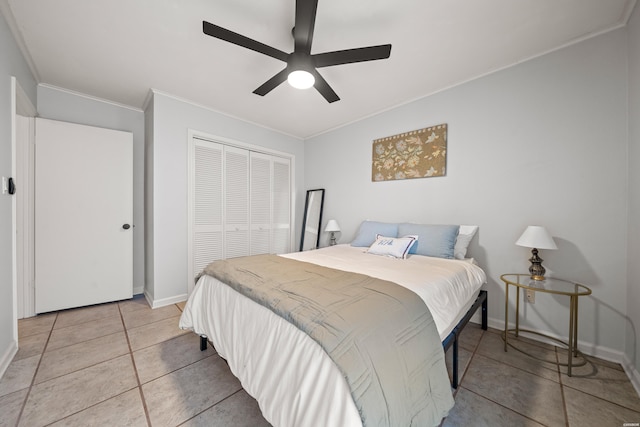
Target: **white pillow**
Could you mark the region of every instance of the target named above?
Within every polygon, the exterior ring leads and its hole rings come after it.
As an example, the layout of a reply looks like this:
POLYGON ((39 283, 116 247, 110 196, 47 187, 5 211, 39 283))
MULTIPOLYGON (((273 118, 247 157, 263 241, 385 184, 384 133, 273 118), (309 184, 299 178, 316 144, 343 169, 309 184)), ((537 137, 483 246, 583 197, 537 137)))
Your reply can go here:
POLYGON ((454 257, 457 259, 465 259, 466 255, 467 249, 472 239, 477 231, 479 227, 477 226, 460 225, 459 231, 454 248, 454 257))
POLYGON ((378 234, 375 241, 366 252, 373 254, 393 257, 395 258, 406 259, 409 251, 417 239, 412 236, 407 236, 398 238, 390 237, 386 237, 378 234))

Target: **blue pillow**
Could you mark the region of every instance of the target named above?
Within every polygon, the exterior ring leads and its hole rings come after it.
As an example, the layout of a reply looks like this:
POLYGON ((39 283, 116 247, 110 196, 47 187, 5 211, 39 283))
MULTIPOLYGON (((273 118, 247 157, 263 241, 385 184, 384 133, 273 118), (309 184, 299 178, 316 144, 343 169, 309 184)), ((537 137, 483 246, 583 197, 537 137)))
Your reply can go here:
POLYGON ((399 225, 398 235, 402 236, 413 235, 417 235, 418 239, 408 253, 450 259, 454 259, 454 250, 457 236, 459 232, 459 225, 433 225, 421 224, 403 223, 399 225))
POLYGON ((360 226, 358 233, 355 238, 351 243, 351 246, 362 247, 370 247, 375 241, 378 234, 385 236, 394 238, 398 236, 398 224, 394 223, 387 223, 371 221, 363 221, 360 226))

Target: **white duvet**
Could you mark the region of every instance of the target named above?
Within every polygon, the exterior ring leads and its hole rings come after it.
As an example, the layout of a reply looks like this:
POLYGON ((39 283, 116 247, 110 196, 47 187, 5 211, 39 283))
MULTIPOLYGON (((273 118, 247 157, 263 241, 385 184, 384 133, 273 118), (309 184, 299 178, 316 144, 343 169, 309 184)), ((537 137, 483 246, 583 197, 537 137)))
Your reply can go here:
MULTIPOLYGON (((247 298, 210 276, 202 276, 198 282, 186 305, 180 320, 180 327, 205 335, 213 342, 218 353, 226 359, 232 372, 238 377, 244 389, 257 400, 265 418, 274 426, 361 426, 361 418, 353 401, 347 384, 337 367, 321 347, 304 333, 268 309, 247 298)), ((339 245, 318 250, 282 255, 286 257, 338 269, 360 273, 397 283, 412 290, 424 300, 432 314, 441 339, 447 336, 474 302, 479 289, 486 280, 485 272, 470 260, 450 260, 414 255, 403 260, 367 254, 364 248, 339 245)))

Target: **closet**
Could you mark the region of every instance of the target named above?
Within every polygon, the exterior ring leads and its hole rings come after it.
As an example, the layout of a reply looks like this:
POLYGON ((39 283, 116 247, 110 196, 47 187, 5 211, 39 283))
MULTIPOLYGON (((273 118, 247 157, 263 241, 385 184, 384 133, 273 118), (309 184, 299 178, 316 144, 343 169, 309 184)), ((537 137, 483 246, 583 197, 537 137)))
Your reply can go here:
POLYGON ((215 260, 269 253, 286 253, 291 251, 291 197, 291 161, 288 157, 213 140, 191 136, 189 151, 189 287, 191 292, 194 277, 209 263, 215 260))

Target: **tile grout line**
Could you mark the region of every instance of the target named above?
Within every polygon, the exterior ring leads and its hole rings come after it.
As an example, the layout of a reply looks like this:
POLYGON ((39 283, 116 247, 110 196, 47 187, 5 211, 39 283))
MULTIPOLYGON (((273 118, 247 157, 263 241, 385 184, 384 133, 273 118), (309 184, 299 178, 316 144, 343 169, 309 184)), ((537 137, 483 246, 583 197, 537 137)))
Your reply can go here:
MULTIPOLYGON (((493 400, 482 394, 476 392, 463 386, 463 380, 468 371, 471 364, 476 354, 480 354, 481 356, 486 357, 502 365, 503 365, 526 372, 522 368, 514 366, 504 362, 479 353, 477 353, 482 340, 489 331, 483 331, 477 345, 471 353, 467 367, 462 377, 459 381, 459 385, 454 396, 455 397, 460 389, 463 388, 467 391, 509 411, 517 414, 524 418, 525 418, 539 424, 541 423, 531 417, 505 405, 493 400)), ((444 425, 446 418, 441 421, 440 427, 444 425)))
MULTIPOLYGON (((473 350, 469 359, 469 361, 463 374, 459 379, 459 387, 460 387, 468 371, 471 364, 477 353, 480 346, 481 342, 485 335, 488 331, 481 329, 481 334, 476 345, 473 350)), ((456 394, 457 396, 457 392, 456 390, 456 394)))
MULTIPOLYGON (((626 410, 638 413, 640 416, 640 411, 627 406, 621 404, 617 402, 590 392, 561 382, 562 389, 563 393, 563 400, 564 398, 564 390, 569 389, 579 393, 581 393, 591 397, 626 410)), ((588 357, 583 354, 581 355, 586 359, 586 364, 592 364, 597 369, 598 362, 592 360, 588 357)), ((560 380, 562 380, 562 374, 561 367, 562 366, 558 365, 560 380)), ((566 350, 560 347, 556 347, 556 350, 566 350)), ((558 363, 560 355, 558 353, 557 357, 558 363)), ((602 366, 606 368, 608 366, 602 366)))
POLYGON ((194 415, 190 418, 182 422, 175 427, 178 427, 182 426, 185 424, 194 419, 218 405, 224 402, 244 390, 242 386, 240 389, 234 392, 220 400, 215 403, 209 407, 194 415))
MULTIPOLYGON (((58 422, 65 419, 82 412, 90 408, 98 405, 137 388, 141 394, 141 398, 148 425, 151 425, 146 402, 142 393, 141 384, 139 379, 132 348, 129 339, 123 313, 118 302, 108 303, 111 304, 116 304, 118 309, 118 314, 123 330, 99 337, 89 339, 101 339, 107 336, 124 333, 128 347, 128 351, 113 358, 121 357, 128 354, 132 359, 132 363, 136 377, 137 385, 116 395, 110 397, 102 401, 81 409, 75 412, 53 422, 58 422)), ((48 333, 47 341, 39 359, 37 368, 32 379, 31 385, 23 402, 21 408, 17 421, 18 424, 22 416, 28 398, 31 390, 31 386, 35 385, 35 379, 40 368, 44 355, 47 351, 54 330, 61 330, 65 328, 74 326, 76 325, 70 325, 56 329, 55 327, 58 317, 59 312, 56 312, 56 319, 48 333)), ((56 377, 47 379, 47 380, 40 383, 44 383, 62 377, 69 374, 69 373, 56 377)), ((65 346, 49 351, 52 352, 65 348, 70 346, 65 346)), ((81 368, 84 369, 104 362, 105 361, 81 368)), ((98 319, 99 320, 109 318, 110 316, 109 316, 98 319)), ((75 344, 81 344, 81 342, 75 344)))
MULTIPOLYGON (((100 404, 130 391, 134 389, 132 388, 124 391, 122 393, 112 396, 102 401, 95 403, 63 417, 58 420, 53 421, 53 423, 59 422, 100 404)), ((37 384, 43 384, 48 382, 65 376, 100 364, 126 355, 126 353, 118 356, 114 356, 113 358, 84 367, 56 377, 52 377, 37 384)), ((35 380, 36 376, 48 347, 52 333, 56 329, 55 324, 57 320, 57 315, 60 312, 56 312, 56 319, 51 329, 50 334, 45 344, 42 354, 32 381, 32 385, 35 385, 35 380)), ((122 332, 114 332, 116 333, 106 335, 101 337, 93 338, 75 344, 81 344, 87 341, 104 338, 106 336, 117 334, 122 332)), ((68 347, 67 345, 50 351, 49 353, 54 352, 60 349, 68 347)), ((22 409, 23 411, 26 404, 26 397, 22 409)), ((18 422, 23 414, 21 410, 18 422)), ((27 398, 31 391, 31 387, 30 386, 27 398)), ((103 317, 97 320, 105 319, 103 317)), ((64 327, 58 329, 56 330, 64 329, 64 327)), ((72 327, 76 325, 68 325, 72 327)), ((124 323, 123 328, 124 330, 124 323)))
MULTIPOLYGON (((16 420, 16 427, 18 426, 23 415, 26 404, 30 396, 33 387, 35 383, 35 379, 37 375, 45 353, 46 349, 48 345, 56 323, 58 318, 58 314, 56 311, 55 317, 48 335, 37 365, 32 378, 23 402, 22 403, 18 416, 16 420)), ((18 335, 18 340, 20 338, 18 335)))
POLYGON ((567 406, 567 402, 565 394, 565 388, 562 379, 562 373, 561 368, 559 364, 560 363, 559 359, 558 348, 556 345, 554 348, 554 353, 556 360, 556 370, 558 374, 558 377, 560 388, 561 397, 562 401, 563 413, 565 420, 565 426, 570 427, 567 406))
MULTIPOLYGON (((551 381, 546 377, 535 372, 531 372, 527 371, 516 365, 493 357, 489 354, 480 354, 480 356, 485 357, 489 359, 515 369, 521 370, 537 377, 551 381)), ((530 357, 544 363, 550 364, 554 364, 554 362, 550 361, 539 360, 532 356, 528 355, 521 350, 514 347, 511 347, 516 351, 525 356, 530 357)), ((555 370, 551 369, 541 364, 541 368, 545 369, 552 372, 555 370)), ((547 350, 551 350, 547 348, 539 347, 547 350)), ((553 350, 555 354, 555 346, 553 350)))
POLYGON ((137 388, 140 396, 148 427, 152 425, 149 412, 139 376, 129 337, 128 331, 121 308, 119 303, 117 303, 118 309, 123 326, 128 348, 129 348, 129 353, 133 367, 134 372, 137 384, 138 384, 137 388))
POLYGON ((482 394, 480 394, 473 390, 462 387, 467 391, 477 396, 505 409, 522 417, 532 421, 538 424, 543 424, 538 420, 534 419, 529 416, 518 411, 492 399, 482 394))
MULTIPOLYGON (((112 332, 107 334, 98 336, 74 343, 58 347, 52 349, 48 349, 49 354, 57 352, 63 350, 67 349, 73 346, 84 344, 90 341, 99 340, 115 335, 122 333, 121 331, 112 332)), ((84 368, 92 366, 96 366, 95 365, 89 365, 84 368)), ((103 363, 99 362, 95 364, 103 363)), ((58 376, 53 378, 59 378, 58 376)), ((75 370, 71 372, 76 372, 75 370)), ((66 375, 65 373, 61 375, 66 375)), ((116 356, 114 357, 120 357, 116 356)))
MULTIPOLYGON (((170 375, 177 371, 178 371, 215 356, 219 356, 214 350, 214 353, 204 358, 193 361, 185 365, 170 372, 167 372, 145 383, 148 384, 159 379, 170 375)), ((242 386, 240 389, 220 400, 184 421, 177 426, 184 425, 184 424, 216 406, 217 405, 225 401, 236 394, 244 390, 242 386)), ((145 408, 145 414, 147 411, 146 402, 142 396, 143 404, 145 408)), ((162 343, 170 341, 179 337, 173 337, 161 342, 162 343)), ((135 351, 139 351, 161 343, 156 343, 151 346, 141 348, 135 351)), ((140 391, 142 395, 142 383, 138 379, 140 391)), ((137 376, 137 368, 134 361, 134 366, 137 376)), ((152 423, 148 420, 149 426, 152 423)), ((182 312, 179 306, 177 308, 182 312)))
MULTIPOLYGON (((219 404, 229 399, 244 390, 244 389, 241 385, 240 389, 234 392, 220 400, 184 421, 180 423, 177 427, 181 426, 196 418, 202 414, 210 410, 219 404)), ((202 359, 197 360, 186 365, 177 370, 183 369, 194 364, 215 356, 219 356, 216 351, 214 353, 202 359)), ((154 381, 165 376, 169 375, 174 372, 169 372, 151 381, 154 381)), ((183 313, 183 311, 179 305, 179 303, 175 303, 176 307, 183 313)))
MULTIPOLYGON (((463 374, 458 379, 458 386, 453 394, 454 402, 455 406, 455 399, 460 389, 463 388, 463 381, 475 356, 477 351, 484 336, 487 331, 482 330, 480 337, 477 344, 474 348, 472 352, 466 367, 463 374)), ((442 427, 444 424, 448 416, 441 420, 439 426, 442 427)), ((465 388, 465 390, 472 391, 470 390, 465 388)), ((459 340, 462 337, 458 337, 459 340)), ((445 353, 445 359, 446 357, 446 351, 445 353)), ((458 365, 458 369, 461 367, 458 365)), ((459 359, 460 354, 458 354, 459 359)), ((452 348, 449 349, 452 350, 452 348)))

